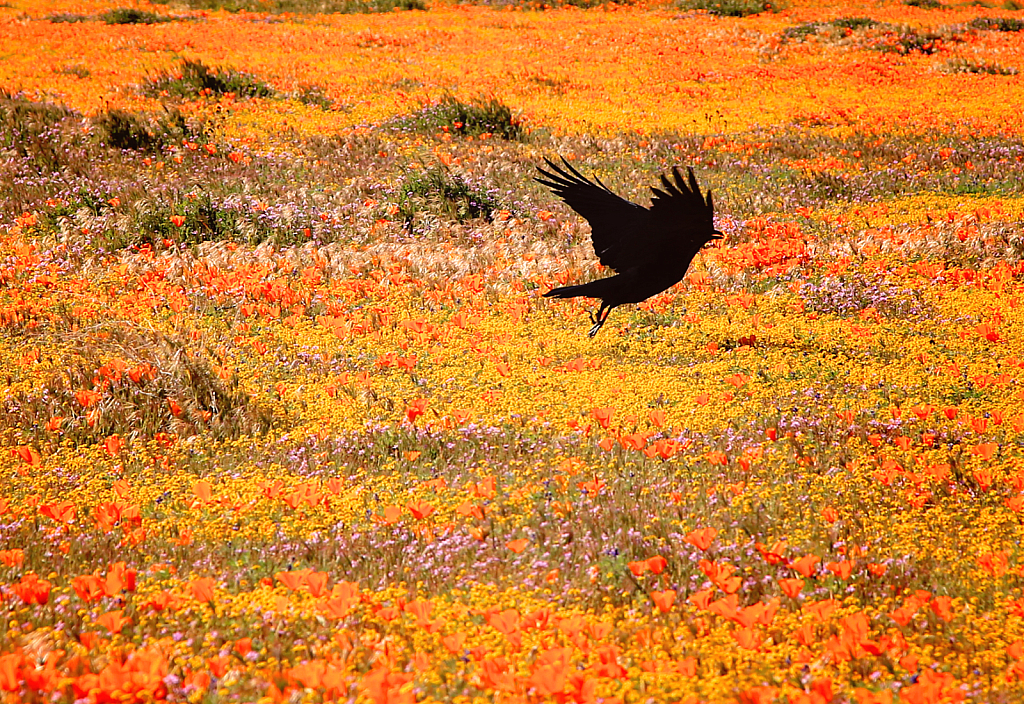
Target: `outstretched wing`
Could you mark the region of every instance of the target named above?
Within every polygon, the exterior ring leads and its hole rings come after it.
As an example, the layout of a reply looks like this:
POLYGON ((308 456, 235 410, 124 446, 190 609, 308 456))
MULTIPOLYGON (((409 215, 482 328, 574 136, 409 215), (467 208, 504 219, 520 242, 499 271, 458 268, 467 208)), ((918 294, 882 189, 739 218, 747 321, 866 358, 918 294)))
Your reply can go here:
POLYGON ((649 247, 663 253, 673 252, 687 255, 691 258, 708 242, 721 237, 721 233, 715 230, 713 220, 713 201, 710 191, 703 197, 692 168, 688 168, 688 180, 684 179, 678 167, 674 167, 671 181, 666 175, 661 176, 662 189, 652 187, 653 195, 650 211, 651 225, 649 247))
POLYGON ((595 177, 595 181, 588 180, 563 158, 564 168, 545 158, 550 171, 537 167, 544 178, 535 179, 549 188, 575 211, 587 220, 591 227, 594 249, 601 263, 619 273, 648 259, 650 254, 642 242, 649 228, 651 211, 616 195, 595 177))

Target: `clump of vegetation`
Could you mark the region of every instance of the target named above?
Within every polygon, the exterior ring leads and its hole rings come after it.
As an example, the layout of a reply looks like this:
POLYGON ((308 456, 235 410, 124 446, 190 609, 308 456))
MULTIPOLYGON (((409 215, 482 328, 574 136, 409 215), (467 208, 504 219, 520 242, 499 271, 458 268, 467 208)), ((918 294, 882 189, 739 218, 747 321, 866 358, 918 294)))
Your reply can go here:
POLYGON ((995 62, 989 62, 979 61, 963 58, 954 58, 947 61, 940 70, 946 73, 964 73, 998 75, 1016 75, 1020 72, 1014 67, 1007 67, 995 62))
POLYGON ((691 10, 704 10, 714 15, 732 17, 743 17, 766 12, 777 12, 784 8, 782 3, 769 0, 683 0, 677 5, 680 9, 691 10))
POLYGON ((80 161, 83 141, 78 131, 70 128, 72 123, 77 124, 81 117, 78 113, 65 106, 46 102, 33 101, 21 94, 8 92, 0 89, 0 152, 8 150, 41 173, 56 172, 80 161))
POLYGON ((203 138, 204 134, 202 125, 191 125, 177 109, 166 110, 163 114, 156 118, 143 113, 134 113, 116 109, 112 109, 97 116, 94 121, 104 143, 108 146, 120 149, 151 152, 157 152, 173 144, 180 144, 183 140, 203 138))
POLYGON ((929 55, 935 54, 945 46, 964 41, 963 37, 957 32, 949 28, 941 28, 936 30, 919 29, 904 26, 888 28, 879 39, 870 46, 876 50, 888 53, 896 53, 904 55, 914 53, 929 55))
POLYGON ((781 35, 782 41, 803 41, 811 36, 822 35, 832 38, 837 38, 848 35, 856 31, 876 26, 878 22, 866 17, 847 17, 821 22, 806 22, 786 28, 781 35))
POLYGON ((904 5, 926 9, 939 9, 945 6, 938 0, 903 0, 904 5))
MULTIPOLYGON (((303 230, 314 227, 309 212, 281 211, 262 202, 238 196, 239 183, 233 182, 229 184, 208 185, 215 193, 195 190, 185 193, 175 192, 168 196, 138 199, 133 205, 130 220, 126 226, 113 229, 105 233, 104 248, 110 251, 132 246, 154 245, 160 246, 168 242, 192 245, 210 241, 231 241, 255 245, 271 243, 277 246, 293 245, 307 240, 303 230)), ((219 173, 218 178, 230 178, 223 173, 219 173)))
POLYGON ((310 84, 303 84, 292 94, 292 98, 303 104, 318 107, 324 110, 331 110, 333 107, 333 102, 327 94, 325 89, 322 86, 310 84))
POLYGON ((67 218, 73 218, 78 212, 84 212, 92 216, 98 216, 112 208, 105 194, 91 191, 83 187, 75 190, 68 194, 66 198, 41 212, 40 222, 42 229, 58 230, 61 221, 67 218))
POLYGON ((129 244, 157 243, 165 240, 194 244, 205 241, 240 239, 241 212, 213 199, 209 193, 191 195, 173 204, 145 202, 138 203, 136 227, 137 239, 129 244), (178 217, 180 224, 175 224, 173 217, 178 217))
POLYGON ((524 9, 533 10, 545 10, 557 7, 565 7, 570 6, 585 9, 611 4, 624 5, 629 5, 633 4, 634 0, 619 0, 615 2, 607 0, 507 0, 509 1, 494 3, 497 6, 508 7, 512 6, 524 9))
POLYGON ((54 71, 63 75, 72 75, 81 78, 86 78, 91 75, 91 71, 87 68, 79 64, 64 66, 54 71))
POLYGON ((810 21, 791 26, 784 29, 781 34, 782 41, 806 41, 809 37, 819 35, 828 27, 828 23, 824 22, 810 21))
POLYGON ((172 21, 172 18, 136 8, 121 7, 119 8, 114 8, 100 14, 99 18, 107 24, 153 24, 172 21))
POLYGON ((182 339, 120 325, 106 330, 100 335, 77 333, 65 355, 66 365, 40 387, 7 396, 0 406, 0 435, 7 443, 32 441, 42 445, 46 439, 45 427, 59 419, 63 440, 78 444, 93 444, 115 434, 122 438, 153 438, 160 433, 182 437, 202 432, 222 437, 256 434, 269 430, 273 422, 270 412, 256 405, 240 386, 237 374, 228 371, 212 349, 200 349, 182 339))
POLYGON ((462 101, 450 94, 446 94, 442 99, 410 115, 398 118, 391 123, 400 128, 429 133, 444 132, 451 134, 479 136, 484 134, 502 137, 507 140, 520 140, 524 135, 524 130, 510 107, 494 97, 480 97, 468 103, 462 101))
POLYGON ((429 8, 423 0, 358 0, 346 2, 340 9, 334 11, 340 13, 384 13, 397 10, 408 11, 424 11, 429 8))
POLYGON ((972 20, 969 24, 970 28, 987 31, 1014 32, 1024 31, 1024 20, 1016 18, 994 17, 979 17, 972 20))
POLYGON ((831 20, 828 24, 838 29, 844 29, 854 31, 874 27, 880 23, 870 17, 844 17, 831 20))
POLYGON ((91 18, 87 15, 75 13, 68 13, 53 13, 46 16, 46 20, 52 23, 76 23, 88 21, 91 18))
POLYGON ((258 12, 264 13, 327 14, 383 13, 399 10, 426 10, 427 6, 424 0, 185 0, 185 4, 192 9, 258 12))
POLYGON ((422 171, 413 172, 404 182, 399 190, 398 215, 404 220, 407 231, 414 232, 415 217, 422 212, 432 212, 461 223, 480 218, 490 221, 494 212, 500 208, 500 203, 494 194, 470 184, 461 176, 439 165, 422 171))
POLYGON ((205 95, 218 95, 233 94, 239 97, 275 97, 278 93, 273 87, 252 74, 227 68, 211 68, 199 60, 184 59, 176 73, 166 72, 157 75, 146 82, 144 89, 147 94, 156 96, 167 95, 179 98, 190 99, 205 95))

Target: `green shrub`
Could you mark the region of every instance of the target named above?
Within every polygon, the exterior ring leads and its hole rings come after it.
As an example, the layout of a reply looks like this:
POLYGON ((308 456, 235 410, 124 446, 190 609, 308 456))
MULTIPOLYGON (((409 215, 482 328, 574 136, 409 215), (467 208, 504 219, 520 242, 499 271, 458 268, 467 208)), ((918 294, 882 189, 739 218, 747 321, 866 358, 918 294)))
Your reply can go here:
POLYGON ((1024 20, 1012 18, 980 17, 970 21, 969 26, 975 29, 992 31, 1009 32, 1018 32, 1024 30, 1024 20))
POLYGON ((229 240, 240 239, 241 212, 216 201, 207 193, 191 195, 173 206, 162 203, 148 209, 141 203, 135 230, 139 236, 137 240, 126 244, 158 243, 164 240, 194 244, 205 241, 229 240), (184 218, 184 223, 177 227, 171 220, 171 215, 178 215, 184 218))
POLYGON ((597 7, 610 4, 625 5, 632 5, 636 0, 500 0, 494 5, 502 7, 512 6, 530 10, 542 10, 560 7, 570 6, 585 9, 597 7))
POLYGON ((164 72, 146 81, 145 90, 147 94, 158 96, 165 92, 170 95, 181 98, 194 98, 204 94, 209 95, 221 95, 232 93, 239 97, 275 97, 278 93, 273 87, 251 74, 225 68, 211 68, 199 60, 184 59, 181 64, 178 73, 164 72))
POLYGON ((874 27, 879 24, 876 20, 866 17, 846 17, 832 20, 827 24, 838 29, 847 29, 854 31, 874 27))
POLYGON ((90 18, 89 16, 75 13, 54 13, 47 16, 46 19, 52 23, 75 23, 88 21, 90 18))
MULTIPOLYGON (((276 423, 270 410, 255 404, 234 374, 225 379, 217 371, 224 362, 212 350, 200 348, 192 341, 119 324, 96 336, 89 331, 77 333, 74 348, 67 354, 64 367, 39 387, 9 395, 0 402, 0 437, 45 442, 44 424, 55 416, 63 418, 62 440, 76 444, 95 444, 113 433, 128 438, 153 438, 158 432, 187 436, 203 432, 219 438, 261 434, 276 423), (116 368, 114 364, 126 370, 108 379, 93 419, 87 419, 87 413, 75 396, 77 391, 93 389, 104 376, 102 370, 116 368), (126 371, 132 369, 144 370, 134 381, 126 371)), ((68 318, 68 330, 73 330, 74 318, 70 310, 62 311, 68 318)))
POLYGON ((783 8, 782 3, 769 0, 683 0, 676 5, 681 9, 690 10, 705 10, 714 15, 733 17, 743 17, 766 12, 777 12, 783 8))
POLYGON ((783 41, 804 41, 811 36, 823 35, 834 38, 838 38, 859 30, 873 27, 879 24, 874 20, 864 17, 850 17, 846 18, 840 18, 826 22, 815 21, 802 23, 784 29, 780 36, 783 41))
POLYGON ((494 212, 501 207, 496 195, 471 185, 462 177, 439 165, 422 171, 415 171, 406 178, 399 191, 399 214, 404 220, 407 231, 414 232, 414 218, 421 212, 431 212, 452 219, 460 223, 479 218, 490 221, 494 212))
POLYGON ((81 65, 75 64, 77 65, 72 65, 64 66, 59 69, 55 69, 56 72, 62 75, 72 75, 81 78, 86 78, 91 75, 91 71, 87 68, 81 65))
POLYGON ((982 62, 961 58, 955 58, 947 61, 941 70, 946 73, 964 73, 998 75, 1016 75, 1020 71, 1013 67, 1006 67, 994 62, 982 62))
POLYGON ((427 10, 424 0, 184 0, 185 4, 192 9, 239 11, 270 13, 318 14, 386 13, 398 10, 427 10))
POLYGON ((173 21, 168 17, 162 16, 152 12, 140 10, 136 8, 123 8, 114 8, 99 15, 99 19, 110 25, 119 24, 154 24, 164 22, 173 21))
POLYGON ((66 106, 45 102, 32 101, 20 94, 13 94, 0 89, 0 150, 10 150, 40 172, 56 172, 79 160, 81 143, 80 130, 70 129, 68 123, 72 121, 77 123, 81 116, 66 106))
POLYGON ((318 107, 326 111, 333 109, 333 102, 328 96, 325 89, 322 86, 305 84, 300 86, 292 95, 293 99, 303 104, 318 107))
POLYGON ((398 118, 391 123, 399 128, 431 133, 442 131, 452 134, 477 136, 483 134, 491 134, 509 140, 517 140, 522 138, 524 133, 521 125, 514 115, 512 109, 494 97, 479 98, 469 103, 462 102, 451 94, 446 94, 441 100, 410 115, 398 118))
POLYGON ((943 45, 963 42, 963 37, 952 29, 944 28, 935 31, 931 30, 917 29, 905 26, 893 28, 885 32, 879 40, 872 45, 873 49, 884 52, 904 54, 917 53, 928 55, 934 54, 941 49, 943 45))
POLYGON ((817 35, 828 27, 828 23, 815 21, 811 21, 788 27, 783 30, 780 37, 784 41, 805 41, 808 37, 817 35))
POLYGON ((187 139, 195 140, 206 136, 201 126, 190 126, 178 109, 168 110, 162 115, 155 118, 143 113, 132 113, 117 109, 113 109, 97 115, 94 122, 104 143, 113 148, 138 151, 157 152, 164 148, 173 144, 178 144, 187 139))

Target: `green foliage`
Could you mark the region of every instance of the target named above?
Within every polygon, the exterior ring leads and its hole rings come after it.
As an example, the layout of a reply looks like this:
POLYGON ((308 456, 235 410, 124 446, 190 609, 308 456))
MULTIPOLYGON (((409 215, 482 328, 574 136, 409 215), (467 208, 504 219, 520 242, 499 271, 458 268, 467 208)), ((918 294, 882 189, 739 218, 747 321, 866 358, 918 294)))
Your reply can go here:
POLYGON ((525 132, 510 107, 494 97, 480 97, 469 103, 463 102, 451 94, 446 94, 441 100, 412 114, 392 120, 392 124, 398 128, 428 133, 446 132, 450 134, 478 136, 484 134, 499 136, 508 140, 518 140, 523 138, 525 132))
POLYGON ((597 7, 610 4, 623 5, 632 5, 636 0, 514 0, 506 0, 495 3, 496 6, 505 7, 511 6, 531 10, 544 10, 559 7, 565 7, 570 6, 585 9, 597 7))
POLYGON ((184 0, 185 4, 192 9, 239 11, 271 13, 316 14, 330 14, 385 13, 397 10, 426 10, 427 6, 424 0, 184 0))
POLYGON ((1018 32, 1024 30, 1024 20, 1016 18, 988 17, 978 17, 970 22, 969 26, 975 29, 991 31, 1010 32, 1018 32))
POLYGON ((415 171, 406 178, 399 191, 399 216, 405 221, 406 229, 413 233, 415 217, 422 212, 432 212, 461 223, 480 217, 490 222, 493 212, 500 208, 500 203, 493 194, 469 184, 464 178, 439 165, 422 171, 415 171))
POLYGON ((81 138, 70 129, 68 123, 80 119, 80 115, 69 108, 51 103, 32 101, 20 94, 13 94, 0 89, 0 151, 11 150, 14 154, 27 160, 40 172, 57 172, 77 161, 80 154, 81 138))
POLYGON ((784 41, 804 41, 809 37, 817 35, 827 28, 828 24, 823 22, 810 21, 788 27, 783 30, 780 37, 784 41))
POLYGON ((806 22, 786 28, 781 34, 781 40, 786 41, 804 41, 811 36, 822 36, 830 38, 840 38, 848 35, 856 31, 874 27, 878 25, 877 21, 864 17, 846 17, 824 22, 806 22))
POLYGON ((84 188, 80 188, 71 194, 60 203, 41 212, 41 224, 44 229, 56 230, 59 226, 60 221, 66 218, 71 218, 81 211, 87 212, 90 216, 97 216, 111 209, 107 198, 98 193, 92 192, 84 188))
MULTIPOLYGON (((93 389, 105 379, 106 389, 94 423, 68 422, 62 427, 64 440, 76 444, 93 444, 115 433, 124 438, 151 437, 160 432, 186 436, 202 432, 221 437, 234 437, 265 432, 273 423, 271 412, 254 404, 234 374, 223 380, 214 369, 224 363, 209 349, 197 349, 194 343, 141 328, 128 328, 122 324, 94 337, 81 336, 68 352, 65 367, 37 388, 10 395, 0 404, 0 437, 8 437, 11 432, 43 442, 45 423, 52 417, 71 418, 80 415, 81 404, 76 397, 77 392, 93 389), (141 371, 134 380, 127 372, 132 369, 141 371)), ((76 321, 70 309, 56 311, 65 318, 68 330, 74 329, 76 321)))
POLYGON ((91 75, 91 71, 87 68, 79 64, 60 67, 62 68, 56 70, 56 72, 65 75, 72 75, 81 78, 86 78, 91 75))
POLYGON ((119 8, 114 8, 100 14, 99 18, 107 24, 153 24, 172 21, 172 18, 159 15, 155 13, 134 8, 121 7, 119 8))
POLYGON ((97 115, 94 121, 105 144, 114 148, 139 151, 156 152, 173 144, 178 144, 187 139, 198 139, 204 135, 202 127, 190 126, 178 109, 168 110, 157 118, 141 113, 132 113, 117 109, 113 109, 97 115))
POLYGON ((847 29, 854 31, 874 27, 879 24, 877 21, 868 17, 845 17, 832 20, 827 24, 839 29, 847 29))
POLYGON ((1019 71, 1013 67, 1007 67, 995 62, 989 62, 979 61, 963 58, 955 58, 947 61, 942 70, 947 73, 968 73, 977 74, 1000 75, 1006 76, 1011 75, 1017 75, 1019 71))
POLYGON ((46 20, 52 23, 76 23, 88 21, 90 18, 89 16, 75 13, 68 13, 54 13, 46 16, 46 20))
POLYGON ((878 51, 903 54, 918 53, 926 55, 934 54, 945 45, 963 42, 963 37, 956 31, 949 28, 941 28, 937 30, 918 29, 906 26, 890 28, 872 47, 878 51))
POLYGON ((273 87, 251 74, 226 68, 211 68, 199 60, 183 59, 177 73, 162 73, 146 81, 145 92, 150 95, 159 96, 165 92, 174 97, 190 99, 205 95, 221 95, 232 93, 239 97, 277 97, 277 92, 273 87))
POLYGON ((925 9, 939 9, 945 6, 938 0, 903 0, 903 4, 908 6, 917 7, 925 9))
POLYGON ((20 93, 11 93, 0 89, 0 117, 4 126, 9 130, 19 130, 25 133, 31 133, 40 129, 58 124, 70 117, 78 117, 77 113, 66 106, 45 102, 32 101, 20 93))
POLYGON ((715 15, 733 17, 743 17, 766 12, 777 12, 784 8, 784 3, 767 0, 682 0, 677 5, 680 9, 691 10, 704 10, 715 15))
POLYGON ((175 203, 140 204, 137 224, 138 240, 130 244, 158 243, 164 240, 194 244, 205 241, 240 239, 241 212, 217 202, 207 193, 190 195, 175 203), (173 215, 184 217, 184 223, 180 226, 175 225, 171 219, 173 215))
MULTIPOLYGON (((306 240, 300 236, 302 224, 289 225, 268 217, 247 199, 241 199, 236 195, 212 195, 208 192, 191 191, 185 194, 175 193, 167 197, 140 200, 133 204, 130 226, 117 232, 111 231, 106 234, 105 248, 111 251, 131 246, 149 245, 162 246, 167 243, 194 245, 210 241, 232 241, 256 245, 267 242, 281 246, 297 244, 306 240), (179 218, 180 226, 171 218, 179 218)), ((223 192, 214 185, 209 185, 212 189, 223 192)))
POLYGON ((292 94, 292 98, 303 104, 318 107, 324 110, 331 110, 333 107, 333 103, 322 86, 309 84, 303 84, 292 94))

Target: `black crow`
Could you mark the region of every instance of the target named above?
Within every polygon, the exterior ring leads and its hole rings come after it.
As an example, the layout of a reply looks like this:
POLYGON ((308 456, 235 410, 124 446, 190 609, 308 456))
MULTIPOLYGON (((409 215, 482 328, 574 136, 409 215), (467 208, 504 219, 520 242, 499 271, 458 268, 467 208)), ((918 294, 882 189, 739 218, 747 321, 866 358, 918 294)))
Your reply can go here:
POLYGON ((584 284, 557 288, 545 293, 544 297, 565 298, 583 296, 603 299, 599 311, 590 317, 594 324, 589 333, 592 338, 605 322, 612 308, 627 303, 638 303, 667 289, 683 279, 695 255, 706 243, 724 236, 713 225, 713 203, 710 191, 703 198, 692 168, 688 169, 688 183, 682 176, 677 166, 673 170, 674 182, 665 176, 661 177, 662 189, 651 187, 654 194, 650 209, 618 197, 598 179, 588 180, 563 158, 564 168, 545 158, 549 171, 537 167, 543 177, 535 180, 545 185, 590 223, 593 246, 601 263, 618 274, 584 284))

